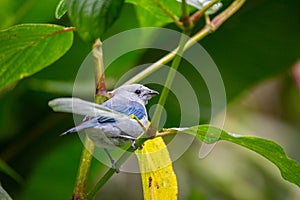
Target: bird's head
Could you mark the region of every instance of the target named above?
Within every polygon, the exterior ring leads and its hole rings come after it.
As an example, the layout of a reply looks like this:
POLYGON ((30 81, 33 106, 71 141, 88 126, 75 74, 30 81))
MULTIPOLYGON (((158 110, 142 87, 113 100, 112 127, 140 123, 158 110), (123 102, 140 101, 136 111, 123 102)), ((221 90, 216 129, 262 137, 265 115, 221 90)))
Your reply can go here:
POLYGON ((148 100, 152 98, 152 96, 159 94, 157 91, 153 90, 150 89, 140 84, 133 84, 129 85, 125 85, 118 88, 112 91, 110 94, 113 97, 117 97, 117 96, 121 97, 135 101, 138 101, 144 104, 145 106, 148 102, 148 100))

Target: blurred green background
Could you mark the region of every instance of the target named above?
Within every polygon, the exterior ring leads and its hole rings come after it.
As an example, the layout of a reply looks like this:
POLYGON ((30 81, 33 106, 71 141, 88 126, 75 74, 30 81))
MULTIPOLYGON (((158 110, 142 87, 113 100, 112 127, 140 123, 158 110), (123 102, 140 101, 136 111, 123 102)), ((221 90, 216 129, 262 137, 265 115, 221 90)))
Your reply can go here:
MULTIPOLYGON (((292 72, 300 68, 296 63, 300 58, 300 2, 296 0, 285 1, 253 0, 248 2, 216 32, 200 42, 212 57, 219 69, 224 81, 228 103, 225 130, 238 133, 258 136, 270 139, 280 144, 291 158, 300 161, 300 102, 300 84, 295 81, 300 75, 292 72)), ((72 115, 52 112, 47 104, 50 99, 61 96, 72 96, 72 85, 81 64, 91 49, 89 45, 85 43, 75 34, 74 44, 69 52, 51 66, 24 80, 0 93, 0 158, 6 162, 25 179, 20 184, 0 171, 0 183, 14 199, 70 199, 72 192, 83 145, 76 134, 66 137, 59 137, 59 134, 73 125, 72 115)), ((195 141, 185 154, 173 164, 178 177, 179 187, 179 199, 300 199, 300 191, 296 186, 282 179, 277 168, 262 157, 241 147, 224 142, 218 143, 208 157, 202 160, 198 159, 200 142, 195 141)), ((0 5, 0 28, 4 29, 16 24, 27 23, 51 23, 71 26, 66 15, 59 21, 53 16, 58 0, 26 0, 22 1, 12 0, 1 0, 0 5)), ((139 174, 120 173, 114 176, 100 192, 99 199, 142 199, 142 188, 139 174)), ((159 20, 143 9, 126 3, 123 7, 120 17, 104 35, 103 40, 119 32, 137 27, 162 25, 159 20)), ((149 50, 133 52, 120 58, 111 66, 106 75, 108 86, 111 89, 120 77, 133 66, 149 62, 154 62, 166 53, 160 51, 149 50)), ((191 67, 183 67, 179 70, 189 79, 201 103, 200 110, 205 110, 199 121, 207 124, 209 117, 209 95, 199 77, 193 72, 191 67)), ((168 115, 165 127, 178 126, 178 117, 176 101, 172 95, 168 100, 166 108, 168 115)), ((93 160, 89 186, 98 180, 104 167, 97 160, 93 160)), ((177 30, 174 25, 168 23, 165 27, 177 30)), ((198 22, 197 29, 202 26, 204 22, 198 22)), ((232 1, 224 1, 225 7, 232 1)), ((159 98, 155 98, 151 104, 155 103, 159 98)), ((159 86, 151 86, 160 90, 159 86)), ((182 65, 189 65, 183 61, 182 65)))

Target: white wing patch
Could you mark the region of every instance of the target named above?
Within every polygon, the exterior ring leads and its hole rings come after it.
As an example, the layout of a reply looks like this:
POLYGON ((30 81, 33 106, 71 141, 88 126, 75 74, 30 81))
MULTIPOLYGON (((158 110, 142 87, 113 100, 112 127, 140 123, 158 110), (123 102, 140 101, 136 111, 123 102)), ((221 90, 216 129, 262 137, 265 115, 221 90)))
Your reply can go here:
POLYGON ((87 116, 92 117, 102 116, 104 117, 113 118, 116 120, 126 120, 132 119, 128 116, 110 109, 101 105, 83 100, 78 98, 58 98, 53 100, 49 101, 48 105, 56 112, 63 112, 70 113, 87 116))

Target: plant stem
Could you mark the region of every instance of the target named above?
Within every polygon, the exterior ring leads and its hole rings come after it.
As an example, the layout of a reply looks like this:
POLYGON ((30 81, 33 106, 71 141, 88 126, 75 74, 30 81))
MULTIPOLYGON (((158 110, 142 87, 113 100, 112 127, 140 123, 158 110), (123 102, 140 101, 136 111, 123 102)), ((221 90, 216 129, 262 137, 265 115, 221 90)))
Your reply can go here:
MULTIPOLYGON (((86 200, 90 200, 94 199, 94 198, 98 192, 112 176, 116 171, 116 169, 112 168, 110 168, 104 175, 95 185, 87 195, 86 198, 86 200)), ((126 152, 122 154, 122 155, 118 160, 116 163, 116 168, 118 168, 129 158, 131 154, 134 150, 134 149, 129 147, 126 151, 126 152)))
POLYGON ((167 99, 169 92, 169 88, 171 88, 173 82, 178 68, 180 64, 182 57, 181 57, 184 51, 184 47, 187 41, 188 37, 184 34, 182 34, 179 42, 179 46, 174 59, 172 63, 171 68, 168 73, 166 81, 158 103, 161 106, 157 106, 153 115, 150 127, 150 131, 147 131, 147 136, 151 136, 154 134, 155 134, 159 124, 161 115, 163 110, 163 107, 167 99))
MULTIPOLYGON (((245 0, 235 0, 229 7, 216 17, 212 20, 211 24, 207 24, 205 27, 186 42, 185 40, 181 38, 179 46, 171 52, 162 58, 140 73, 129 80, 124 84, 130 84, 138 82, 160 68, 163 65, 171 61, 176 55, 171 67, 174 69, 170 71, 166 81, 166 86, 171 86, 173 80, 181 59, 180 55, 187 49, 197 42, 213 32, 218 29, 220 25, 224 22, 242 6, 245 0), (175 54, 178 53, 179 55, 175 54)), ((90 200, 94 198, 98 192, 103 186, 112 176, 117 170, 110 168, 104 175, 96 184, 87 195, 86 198, 90 200)), ((116 167, 120 166, 127 160, 130 155, 130 152, 133 152, 135 149, 129 147, 127 150, 129 152, 125 152, 116 163, 116 167)), ((169 92, 167 87, 165 87, 162 93, 163 98, 160 99, 160 105, 163 105, 167 97, 168 92, 169 92)), ((145 133, 140 137, 139 137, 135 144, 138 147, 151 137, 146 138, 142 136, 146 134, 145 133)), ((154 115, 153 119, 159 119, 155 115, 159 116, 161 111, 154 111, 158 113, 154 115)), ((170 132, 166 132, 157 135, 160 136, 170 134, 170 132)), ((159 121, 157 120, 156 125, 159 121)))
POLYGON ((192 22, 195 23, 201 18, 206 11, 216 3, 217 3, 221 0, 213 0, 211 1, 199 10, 196 12, 190 17, 192 22))
POLYGON ((88 176, 91 163, 93 155, 89 152, 91 151, 92 153, 94 149, 94 145, 92 141, 87 137, 85 139, 85 144, 82 153, 81 160, 79 165, 79 169, 77 175, 76 184, 73 193, 72 200, 81 200, 85 199, 86 189, 86 187, 88 176), (89 150, 87 148, 88 146, 89 150))
MULTIPOLYGON (((172 60, 175 56, 177 51, 178 51, 178 47, 176 48, 165 56, 160 59, 138 74, 123 84, 132 84, 140 81, 151 74, 159 69, 164 65, 172 60)), ((204 27, 203 29, 196 34, 190 39, 189 39, 184 47, 184 51, 191 47, 194 44, 198 41, 200 40, 210 33, 211 31, 209 27, 204 27)))
POLYGON ((182 16, 183 30, 188 36, 191 31, 194 25, 189 15, 188 4, 187 6, 186 0, 182 0, 182 16))
MULTIPOLYGON (((170 70, 166 80, 165 87, 161 95, 159 102, 160 105, 164 105, 165 102, 167 98, 169 91, 168 89, 171 85, 175 77, 176 73, 175 71, 176 71, 180 63, 182 52, 183 54, 184 46, 187 38, 183 33, 179 43, 179 47, 177 52, 177 55, 174 60, 171 66, 173 70, 170 70)), ((87 195, 86 199, 89 200, 93 199, 97 193, 109 179, 115 172, 116 170, 112 168, 110 168, 104 175, 96 184, 92 189, 87 195)), ((135 149, 129 147, 126 151, 118 160, 116 164, 117 168, 123 164, 135 150, 135 149)), ((150 125, 150 128, 136 140, 135 144, 137 148, 138 147, 142 144, 148 139, 150 139, 149 134, 148 137, 144 137, 148 132, 157 131, 155 130, 158 128, 152 129, 150 125)), ((160 106, 155 110, 155 111, 153 120, 154 119, 158 119, 156 121, 152 122, 154 125, 154 127, 157 127, 162 110, 160 106)))
MULTIPOLYGON (((186 43, 188 41, 188 37, 183 33, 182 32, 181 37, 179 43, 178 48, 176 48, 175 56, 171 66, 171 68, 168 73, 166 81, 158 103, 161 106, 157 106, 153 115, 150 127, 146 134, 148 136, 154 136, 157 131, 159 124, 164 105, 167 99, 169 92, 169 88, 171 88, 173 82, 176 75, 177 70, 180 64, 186 43)), ((188 8, 187 7, 186 0, 182 0, 182 12, 183 18, 184 32, 190 32, 192 25, 189 16, 188 8)))
MULTIPOLYGON (((236 0, 226 9, 221 13, 214 18, 213 20, 197 33, 192 37, 187 42, 184 48, 184 52, 186 50, 209 34, 210 34, 217 30, 222 23, 223 23, 232 15, 244 4, 246 0, 236 0)), ((164 65, 172 60, 175 56, 178 49, 178 47, 163 57, 135 76, 129 80, 124 84, 132 84, 140 81, 151 74, 159 69, 164 65)))
POLYGON ((212 20, 211 24, 213 27, 213 31, 217 30, 225 21, 233 15, 236 11, 240 9, 242 5, 247 1, 245 0, 235 0, 228 8, 218 15, 212 20))
MULTIPOLYGON (((75 200, 82 200, 86 198, 86 186, 90 167, 93 156, 92 154, 94 150, 94 145, 92 141, 87 137, 85 139, 85 144, 82 153, 81 159, 77 176, 76 184, 74 189, 72 199, 75 200)), ((99 38, 94 42, 93 47, 93 51, 95 74, 95 103, 101 104, 102 103, 107 99, 106 95, 107 95, 104 72, 103 56, 102 49, 102 43, 99 38)))
MULTIPOLYGON (((93 52, 95 71, 95 84, 96 88, 95 95, 98 96, 104 96, 107 94, 105 80, 104 67, 103 58, 102 43, 99 38, 94 42, 93 47, 93 52)), ((98 103, 104 103, 102 102, 95 102, 98 103)))
MULTIPOLYGON (((151 123, 150 127, 146 134, 147 136, 151 136, 155 134, 157 130, 160 120, 164 105, 167 99, 169 92, 169 88, 171 88, 173 82, 178 68, 180 64, 184 50, 184 47, 186 43, 188 38, 185 34, 181 34, 181 36, 178 47, 176 51, 175 57, 172 63, 171 68, 168 73, 166 81, 158 103, 161 106, 157 106, 154 113, 151 123)), ((190 22, 189 15, 187 7, 186 0, 182 0, 182 5, 183 25, 187 32, 190 32, 191 25, 190 22)))

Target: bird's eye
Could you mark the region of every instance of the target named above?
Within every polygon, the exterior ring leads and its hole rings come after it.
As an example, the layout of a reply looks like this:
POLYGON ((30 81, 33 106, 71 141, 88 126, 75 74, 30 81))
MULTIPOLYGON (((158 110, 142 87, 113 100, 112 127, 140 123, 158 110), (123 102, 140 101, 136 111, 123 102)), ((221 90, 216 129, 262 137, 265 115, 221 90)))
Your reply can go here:
POLYGON ((141 90, 137 90, 136 89, 135 94, 139 94, 137 95, 141 94, 141 90))

